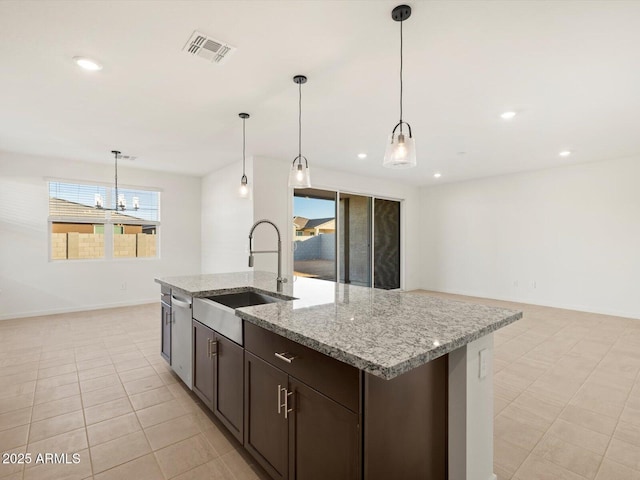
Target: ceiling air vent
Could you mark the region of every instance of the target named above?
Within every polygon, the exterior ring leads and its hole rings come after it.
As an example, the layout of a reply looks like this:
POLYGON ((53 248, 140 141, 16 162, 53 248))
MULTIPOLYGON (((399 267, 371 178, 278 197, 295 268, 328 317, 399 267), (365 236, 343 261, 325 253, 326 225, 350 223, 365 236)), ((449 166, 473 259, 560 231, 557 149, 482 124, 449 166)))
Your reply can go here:
POLYGON ((183 50, 192 55, 200 57, 213 63, 220 64, 224 62, 237 48, 215 39, 197 31, 194 32, 186 44, 183 50))

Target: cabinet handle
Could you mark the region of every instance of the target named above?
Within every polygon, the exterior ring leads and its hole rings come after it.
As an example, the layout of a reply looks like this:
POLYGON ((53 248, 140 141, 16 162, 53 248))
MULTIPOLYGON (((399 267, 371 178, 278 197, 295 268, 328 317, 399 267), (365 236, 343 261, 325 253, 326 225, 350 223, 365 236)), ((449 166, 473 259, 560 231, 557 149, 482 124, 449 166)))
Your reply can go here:
POLYGON ((293 392, 289 392, 288 389, 284 389, 285 391, 284 415, 285 420, 286 419, 288 418, 288 413, 292 412, 294 408, 289 408, 289 396, 293 396, 293 392))
POLYGON ((212 339, 211 342, 211 357, 216 356, 218 353, 218 341, 212 339))
POLYGON ((207 339, 207 354, 208 358, 211 358, 211 341, 208 337, 207 339))
POLYGON ((277 387, 277 411, 280 416, 281 413, 281 409, 285 405, 281 403, 281 395, 282 391, 286 391, 286 389, 282 388, 280 384, 278 384, 277 387))
POLYGON ((277 353, 278 352, 274 353, 275 357, 288 363, 292 363, 293 361, 296 357, 293 355, 287 352, 277 353))

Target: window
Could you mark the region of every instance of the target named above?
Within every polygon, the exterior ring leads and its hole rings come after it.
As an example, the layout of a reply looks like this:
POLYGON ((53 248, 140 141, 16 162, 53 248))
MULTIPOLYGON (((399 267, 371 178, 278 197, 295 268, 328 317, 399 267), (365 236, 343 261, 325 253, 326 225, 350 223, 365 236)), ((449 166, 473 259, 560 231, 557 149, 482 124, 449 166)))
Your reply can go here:
POLYGON ((49 220, 51 240, 50 260, 158 257, 158 232, 160 224, 159 205, 161 192, 141 189, 118 189, 119 204, 124 205, 125 209, 114 212, 116 196, 114 188, 99 185, 81 184, 53 181, 49 181, 49 220))

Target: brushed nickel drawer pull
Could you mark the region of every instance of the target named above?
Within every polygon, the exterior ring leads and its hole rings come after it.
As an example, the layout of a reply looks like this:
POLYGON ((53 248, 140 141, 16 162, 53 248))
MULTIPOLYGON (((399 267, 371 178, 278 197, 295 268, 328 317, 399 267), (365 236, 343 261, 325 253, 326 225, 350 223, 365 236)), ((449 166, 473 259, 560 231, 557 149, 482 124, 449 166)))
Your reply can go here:
POLYGON ((274 353, 275 357, 288 363, 292 363, 293 361, 296 357, 293 355, 287 352, 277 353, 276 351, 275 355, 274 353))
POLYGON ((211 358, 211 341, 208 337, 207 339, 207 354, 208 358, 211 358))
POLYGON ((217 355, 218 353, 218 341, 216 340, 211 340, 211 347, 212 347, 211 351, 211 355, 212 357, 217 355))
POLYGON ((288 389, 284 389, 285 391, 285 397, 284 412, 284 416, 286 420, 288 417, 288 413, 292 412, 294 408, 289 408, 289 396, 293 395, 293 392, 289 392, 288 389))
MULTIPOLYGON (((282 403, 282 392, 286 392, 287 390, 288 389, 284 388, 279 384, 277 386, 277 403, 278 407, 277 408, 278 414, 281 414, 282 410, 282 407, 285 407, 285 413, 286 411, 286 396, 285 399, 285 403, 282 403)), ((286 417, 286 412, 285 415, 286 417)))

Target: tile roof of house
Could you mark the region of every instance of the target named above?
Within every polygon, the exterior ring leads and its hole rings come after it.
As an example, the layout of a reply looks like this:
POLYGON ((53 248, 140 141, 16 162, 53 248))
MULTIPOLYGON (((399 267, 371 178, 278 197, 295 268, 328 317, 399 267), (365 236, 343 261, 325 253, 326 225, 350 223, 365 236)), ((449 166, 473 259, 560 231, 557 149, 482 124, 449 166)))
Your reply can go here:
MULTIPOLYGON (((105 214, 107 210, 95 208, 95 207, 66 200, 50 197, 49 200, 49 215, 53 217, 71 217, 101 221, 105 220, 105 214)), ((111 211, 111 220, 133 220, 140 221, 144 219, 119 212, 111 211)))
POLYGON ((328 218, 311 219, 310 218, 306 224, 305 224, 303 228, 315 228, 319 226, 334 220, 334 217, 326 217, 328 218))

